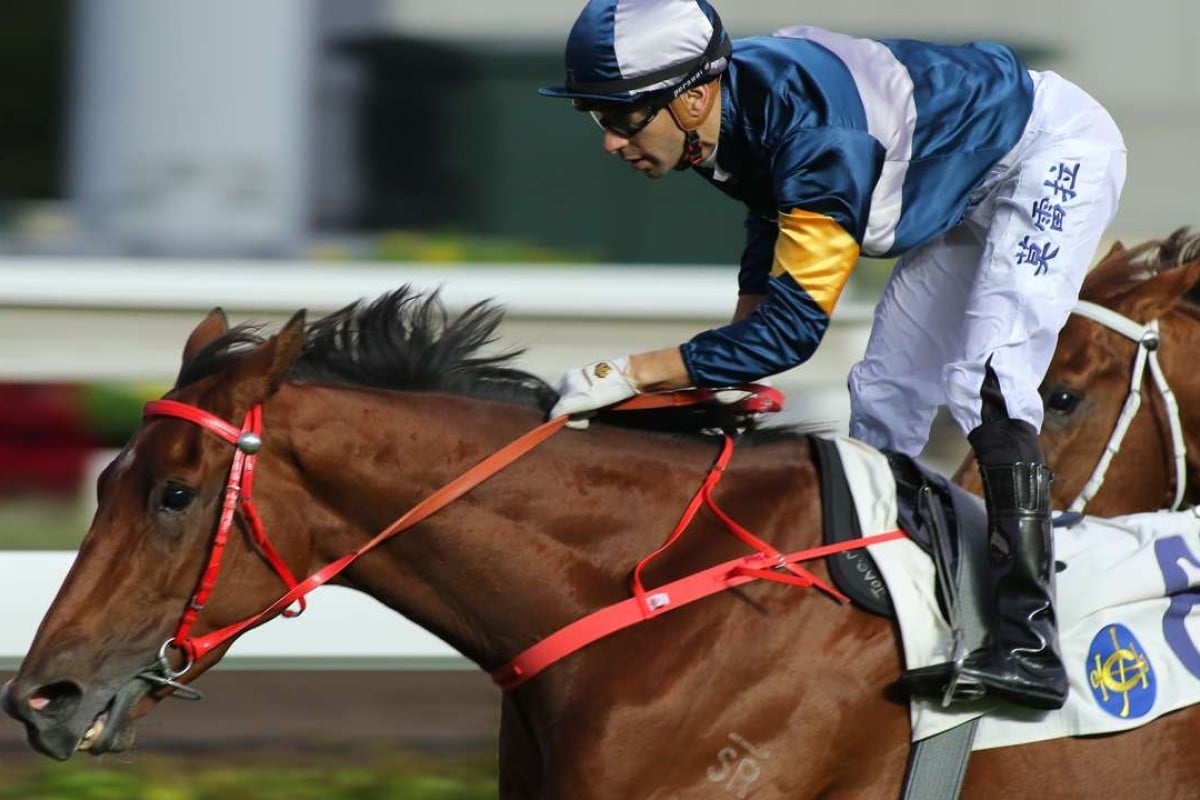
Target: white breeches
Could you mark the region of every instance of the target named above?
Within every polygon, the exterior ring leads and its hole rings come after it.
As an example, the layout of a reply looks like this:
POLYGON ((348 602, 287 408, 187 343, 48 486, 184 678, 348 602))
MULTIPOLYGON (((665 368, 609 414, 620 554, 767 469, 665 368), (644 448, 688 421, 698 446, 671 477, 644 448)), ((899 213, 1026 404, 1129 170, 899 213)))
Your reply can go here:
POLYGON ((1115 214, 1125 177, 1125 145, 1109 114, 1085 92, 1052 72, 1035 73, 1034 109, 1020 142, 987 176, 973 195, 963 220, 956 227, 905 254, 897 263, 878 304, 865 356, 850 372, 851 435, 871 445, 916 456, 924 448, 936 409, 945 404, 965 433, 981 424, 981 390, 988 364, 996 374, 1009 417, 1027 421, 1040 431, 1044 409, 1038 389, 1101 237, 1115 214))

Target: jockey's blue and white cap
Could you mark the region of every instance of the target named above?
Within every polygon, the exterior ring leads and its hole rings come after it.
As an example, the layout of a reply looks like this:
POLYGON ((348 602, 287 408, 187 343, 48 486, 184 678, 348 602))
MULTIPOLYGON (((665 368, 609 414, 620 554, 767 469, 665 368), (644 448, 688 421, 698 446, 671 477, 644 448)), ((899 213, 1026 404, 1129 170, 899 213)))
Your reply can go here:
POLYGON ((691 87, 716 77, 725 70, 732 47, 715 10, 704 0, 590 0, 580 14, 569 35, 565 51, 566 80, 563 86, 539 88, 539 94, 576 100, 633 105, 649 102, 668 102, 691 87))

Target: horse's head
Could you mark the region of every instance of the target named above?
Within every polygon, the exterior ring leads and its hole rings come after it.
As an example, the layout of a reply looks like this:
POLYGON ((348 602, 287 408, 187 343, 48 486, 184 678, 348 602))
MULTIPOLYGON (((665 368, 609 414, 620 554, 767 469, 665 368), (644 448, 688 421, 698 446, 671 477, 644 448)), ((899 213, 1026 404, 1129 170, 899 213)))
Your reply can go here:
MULTIPOLYGON (((1079 497, 1104 458, 1126 404, 1139 350, 1155 353, 1165 373, 1177 376, 1171 387, 1186 401, 1186 387, 1177 382, 1181 367, 1192 357, 1191 338, 1200 333, 1200 320, 1186 296, 1200 280, 1200 259, 1196 259, 1197 237, 1188 238, 1181 230, 1168 239, 1128 249, 1119 244, 1088 274, 1079 298, 1123 317, 1128 323, 1099 320, 1078 308, 1064 327, 1041 389, 1046 410, 1040 439, 1048 464, 1054 469, 1053 500, 1055 508, 1067 508, 1079 497), (1159 342, 1146 349, 1133 338, 1141 327, 1157 321, 1159 342)), ((1097 493, 1087 503, 1086 512, 1103 516, 1157 509, 1171 504, 1176 481, 1169 411, 1154 384, 1152 365, 1148 364, 1139 382, 1142 391, 1140 411, 1132 417, 1118 453, 1107 467, 1097 493)), ((973 491, 982 491, 973 461, 969 456, 955 478, 973 491)))
MULTIPOLYGON (((54 758, 66 759, 79 748, 97 754, 124 749, 132 740, 132 721, 173 689, 144 676, 163 657, 158 673, 170 676, 184 657, 166 643, 175 633, 208 564, 236 447, 187 420, 163 416, 148 417, 97 481, 98 509, 70 573, 47 614, 15 679, 0 692, 3 710, 25 724, 31 746, 54 758)), ((304 316, 298 313, 279 334, 267 340, 229 330, 224 315, 216 309, 193 332, 186 345, 179 380, 167 398, 201 408, 225 420, 239 424, 248 409, 277 393, 304 341, 304 316)), ((238 591, 216 591, 191 630, 197 635, 243 619, 270 605, 285 589, 276 573, 261 558, 236 556, 238 551, 254 552, 243 514, 232 528, 219 584, 238 591)), ((278 537, 273 543, 283 561, 296 573, 308 567, 309 543, 302 538, 305 527, 287 516, 289 487, 278 478, 289 474, 286 441, 267 424, 262 448, 263 480, 274 500, 266 526, 278 537)), ((188 680, 211 666, 225 651, 222 645, 192 665, 188 680)))

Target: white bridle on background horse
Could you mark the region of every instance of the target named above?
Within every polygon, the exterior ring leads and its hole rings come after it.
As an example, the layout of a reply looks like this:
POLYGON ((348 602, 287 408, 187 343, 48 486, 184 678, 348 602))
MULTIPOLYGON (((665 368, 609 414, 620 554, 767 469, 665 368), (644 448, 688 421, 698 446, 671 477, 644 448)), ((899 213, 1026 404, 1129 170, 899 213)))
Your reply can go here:
POLYGON ((1178 403, 1162 371, 1157 355, 1161 340, 1157 319, 1143 325, 1102 306, 1081 299, 1072 311, 1124 336, 1138 344, 1130 382, 1130 389, 1115 427, 1103 454, 1091 476, 1068 510, 1080 513, 1102 487, 1107 471, 1141 405, 1142 399, 1141 387, 1147 364, 1167 410, 1176 474, 1174 498, 1170 509, 1178 509, 1183 499, 1186 481, 1186 445, 1184 441, 1178 403))

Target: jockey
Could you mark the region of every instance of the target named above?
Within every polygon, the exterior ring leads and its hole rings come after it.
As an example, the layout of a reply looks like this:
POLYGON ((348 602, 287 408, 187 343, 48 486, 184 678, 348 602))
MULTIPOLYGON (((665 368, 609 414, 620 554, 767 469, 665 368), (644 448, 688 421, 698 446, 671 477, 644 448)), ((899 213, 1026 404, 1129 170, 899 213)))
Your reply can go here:
POLYGON ((1060 708, 1067 694, 1054 614, 1048 471, 1037 439, 1044 410, 1038 389, 1100 237, 1114 215, 1125 176, 1125 147, 1116 125, 1095 99, 1053 72, 1031 72, 1004 46, 986 42, 949 46, 900 39, 866 40, 805 26, 731 42, 707 0, 590 0, 576 20, 565 47, 566 82, 539 93, 569 100, 601 126, 605 151, 652 178, 688 169, 747 207, 734 322, 699 334, 680 346, 588 364, 564 374, 552 415, 569 414, 580 428, 590 413, 643 391, 735 385, 778 373, 804 362, 817 348, 858 255, 899 258, 877 306, 865 357, 850 371, 851 435, 878 448, 916 456, 924 447, 937 406, 946 405, 967 436, 983 474, 991 541, 991 580, 996 606, 989 644, 956 663, 909 672, 902 680, 914 692, 941 695, 953 682, 960 699, 985 693, 1038 708, 1060 708))

